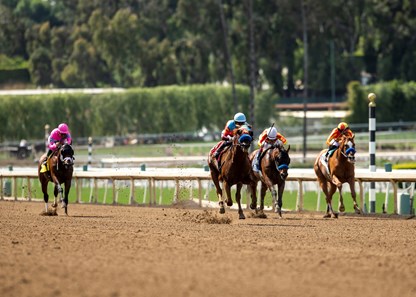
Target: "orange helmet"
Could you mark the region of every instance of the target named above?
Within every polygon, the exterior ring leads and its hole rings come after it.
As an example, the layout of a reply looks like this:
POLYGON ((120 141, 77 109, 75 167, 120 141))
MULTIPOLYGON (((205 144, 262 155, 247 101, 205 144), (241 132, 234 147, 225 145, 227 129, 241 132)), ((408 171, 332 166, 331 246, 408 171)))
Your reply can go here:
POLYGON ((337 126, 338 130, 340 130, 342 132, 349 128, 348 124, 344 122, 340 122, 342 123, 339 123, 338 128, 337 126))

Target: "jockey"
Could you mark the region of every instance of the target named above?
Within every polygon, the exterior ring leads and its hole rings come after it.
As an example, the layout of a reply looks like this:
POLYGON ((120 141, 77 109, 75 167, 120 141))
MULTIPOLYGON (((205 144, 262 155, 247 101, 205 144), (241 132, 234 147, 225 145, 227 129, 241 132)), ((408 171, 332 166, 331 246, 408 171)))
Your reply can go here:
POLYGON ((51 133, 48 138, 48 146, 49 150, 48 150, 46 158, 42 163, 40 172, 42 173, 47 171, 47 167, 46 165, 52 153, 58 150, 60 146, 66 143, 71 144, 72 140, 70 132, 68 127, 66 123, 61 123, 57 128, 53 129, 51 133))
POLYGON ((245 125, 249 128, 251 129, 251 125, 249 125, 246 121, 246 116, 242 113, 240 112, 235 114, 233 120, 229 120, 226 124, 224 129, 221 134, 221 139, 222 139, 218 145, 216 146, 218 147, 216 151, 215 152, 214 157, 217 158, 225 147, 231 145, 232 141, 233 138, 236 132, 241 126, 245 125))
POLYGON ((253 166, 253 170, 256 172, 260 172, 260 160, 262 153, 264 150, 269 148, 274 145, 278 146, 282 146, 287 143, 286 139, 283 135, 279 133, 275 127, 271 127, 264 130, 261 134, 259 138, 258 144, 260 148, 254 160, 253 166))
POLYGON ((349 127, 347 123, 343 122, 342 122, 335 128, 334 128, 329 136, 326 141, 326 144, 329 146, 327 151, 325 155, 325 162, 328 162, 328 156, 330 151, 339 147, 339 140, 340 142, 342 136, 345 135, 345 136, 353 138, 354 134, 349 127))

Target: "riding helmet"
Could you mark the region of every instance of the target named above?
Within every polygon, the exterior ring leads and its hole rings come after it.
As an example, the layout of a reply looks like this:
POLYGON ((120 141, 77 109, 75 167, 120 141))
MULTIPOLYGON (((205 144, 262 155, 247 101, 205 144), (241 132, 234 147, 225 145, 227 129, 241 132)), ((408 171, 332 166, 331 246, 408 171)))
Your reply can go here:
POLYGON ((270 127, 272 128, 268 128, 267 131, 267 137, 271 140, 275 140, 277 137, 277 133, 278 133, 276 128, 274 127, 270 127))
POLYGON ((236 124, 240 124, 241 125, 245 123, 246 121, 246 117, 243 113, 239 112, 234 115, 234 121, 236 124))
POLYGON ((348 128, 349 128, 348 124, 344 122, 341 122, 340 124, 339 122, 338 129, 339 130, 342 132, 344 131, 348 128))
POLYGON ((68 124, 62 123, 58 126, 59 133, 60 132, 62 134, 67 134, 69 133, 69 129, 67 125, 68 124))

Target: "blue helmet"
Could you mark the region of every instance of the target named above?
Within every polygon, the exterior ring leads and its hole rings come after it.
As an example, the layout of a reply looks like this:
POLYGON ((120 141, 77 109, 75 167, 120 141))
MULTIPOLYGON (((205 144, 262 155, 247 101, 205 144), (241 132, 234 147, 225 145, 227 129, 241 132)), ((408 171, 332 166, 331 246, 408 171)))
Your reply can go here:
POLYGON ((243 113, 239 112, 234 115, 234 122, 237 124, 244 124, 246 121, 246 117, 243 113))

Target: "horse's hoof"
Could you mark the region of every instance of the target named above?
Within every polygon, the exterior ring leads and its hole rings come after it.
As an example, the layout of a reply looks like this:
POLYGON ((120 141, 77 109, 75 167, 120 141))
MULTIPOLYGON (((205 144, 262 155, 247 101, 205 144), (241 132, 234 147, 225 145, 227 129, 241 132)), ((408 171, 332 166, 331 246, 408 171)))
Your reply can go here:
POLYGON ((256 210, 257 212, 256 205, 252 204, 250 204, 250 205, 250 209, 252 210, 256 210))
POLYGON ((222 206, 219 211, 220 214, 224 214, 225 212, 225 210, 222 206))
POLYGON ((51 206, 51 207, 56 208, 57 208, 58 204, 57 206, 57 203, 54 202, 51 206))
POLYGON ((345 212, 345 206, 343 205, 342 204, 339 208, 340 213, 341 212, 345 212))
POLYGON ((338 218, 338 213, 333 213, 333 218, 337 218, 336 219, 338 218))
POLYGON ((323 218, 331 218, 331 215, 328 213, 324 215, 323 218))
POLYGON ((355 209, 355 213, 357 214, 361 214, 361 210, 359 209, 355 209))
POLYGON ((245 219, 245 215, 242 213, 239 214, 239 219, 242 220, 240 219, 245 219))
POLYGON ((233 201, 231 200, 227 200, 227 206, 231 207, 233 205, 233 201))

